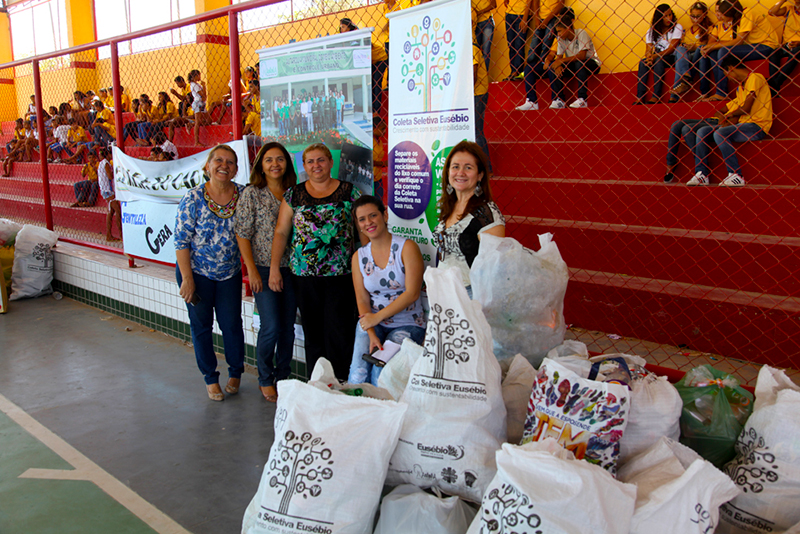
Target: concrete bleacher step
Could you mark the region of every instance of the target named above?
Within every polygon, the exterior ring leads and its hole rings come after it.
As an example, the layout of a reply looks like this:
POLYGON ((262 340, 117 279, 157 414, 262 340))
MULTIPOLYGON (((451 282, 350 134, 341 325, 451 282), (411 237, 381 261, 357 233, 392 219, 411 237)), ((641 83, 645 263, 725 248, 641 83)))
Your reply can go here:
MULTIPOLYGON (((53 220, 55 226, 62 226, 74 229, 95 232, 105 233, 106 207, 100 204, 101 199, 98 195, 98 205, 88 208, 70 208, 71 202, 53 200, 52 204, 53 220)), ((40 198, 11 195, 0 193, 0 213, 7 213, 19 217, 38 220, 43 218, 44 210, 44 203, 40 198)))
MULTIPOLYGON (((0 179, 0 193, 10 195, 15 195, 24 197, 37 198, 43 197, 43 187, 41 177, 26 177, 10 176, 12 177, 0 179)), ((60 201, 70 203, 75 202, 74 188, 74 184, 82 179, 78 173, 78 177, 62 176, 55 176, 51 175, 49 178, 49 188, 52 201, 60 201)), ((97 206, 104 206, 108 203, 98 194, 97 206)))

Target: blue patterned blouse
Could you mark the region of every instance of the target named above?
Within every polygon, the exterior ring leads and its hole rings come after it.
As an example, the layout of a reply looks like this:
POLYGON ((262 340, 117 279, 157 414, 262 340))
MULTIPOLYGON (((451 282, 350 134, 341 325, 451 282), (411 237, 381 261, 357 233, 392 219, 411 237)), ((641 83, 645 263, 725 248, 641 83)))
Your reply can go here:
MULTIPOLYGON (((174 240, 176 250, 191 249, 191 264, 192 272, 216 281, 226 280, 237 274, 241 269, 240 253, 234 231, 234 218, 222 219, 212 212, 204 198, 205 184, 201 184, 187 192, 180 202, 177 213, 174 240)), ((235 184, 241 194, 244 186, 235 184)))

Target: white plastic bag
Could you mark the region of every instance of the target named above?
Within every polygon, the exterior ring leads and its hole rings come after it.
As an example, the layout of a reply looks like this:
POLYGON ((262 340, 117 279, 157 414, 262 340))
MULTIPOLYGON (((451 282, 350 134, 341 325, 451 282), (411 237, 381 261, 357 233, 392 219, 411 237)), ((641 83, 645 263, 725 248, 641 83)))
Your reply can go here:
POLYGON ((619 453, 619 440, 625 431, 630 405, 630 393, 627 386, 590 380, 582 377, 555 361, 545 358, 538 372, 531 396, 523 438, 523 442, 540 441, 550 437, 554 438, 577 457, 602 467, 615 474, 619 453))
POLYGON ((24 225, 16 237, 14 261, 12 272, 12 293, 10 300, 16 300, 24 298, 31 298, 52 293, 51 283, 53 279, 54 265, 54 258, 51 250, 56 244, 58 240, 58 235, 50 230, 32 225, 24 225))
POLYGON ((780 533, 800 530, 800 423, 800 389, 783 372, 764 365, 759 372, 755 392, 754 410, 747 421, 735 445, 736 457, 725 466, 726 472, 741 490, 742 494, 721 508, 720 525, 716 532, 723 534, 756 533, 780 533))
POLYGON ((346 395, 329 389, 322 381, 307 384, 294 380, 285 380, 278 383, 279 397, 275 419, 275 438, 257 492, 245 511, 242 527, 243 534, 277 533, 290 534, 324 533, 331 534, 371 534, 390 456, 396 445, 407 406, 400 403, 346 395))
POLYGON ((631 406, 626 429, 620 441, 620 464, 645 451, 664 436, 677 441, 680 436, 680 417, 683 406, 681 398, 676 388, 665 378, 650 374, 642 378, 633 381, 631 385, 631 406))
POLYGON ((619 470, 618 480, 637 485, 636 509, 631 524, 631 534, 700 534, 713 533, 718 523, 720 505, 738 495, 739 491, 727 476, 692 450, 671 439, 663 437, 643 453, 633 458, 619 470))
POLYGON ((442 492, 478 503, 495 472, 494 453, 506 439, 506 412, 502 396, 500 366, 491 351, 491 331, 481 311, 479 302, 469 300, 457 268, 445 270, 428 267, 424 276, 431 305, 424 346, 425 352, 416 362, 401 401, 410 405, 397 448, 391 460, 387 484, 411 483, 423 488, 438 487, 442 492))
POLYGON ((618 481, 600 467, 578 460, 551 438, 541 442, 518 446, 504 444, 496 456, 497 474, 483 498, 480 509, 467 534, 534 534, 538 533, 557 534, 628 534, 636 497, 636 487, 618 481))
POLYGON ((397 487, 382 500, 380 511, 380 518, 373 534, 464 534, 475 516, 476 511, 457 497, 449 497, 445 498, 427 493, 416 486, 407 484, 397 487))
POLYGON ((396 401, 400 399, 410 377, 411 370, 418 359, 422 356, 424 349, 409 338, 404 338, 400 351, 386 364, 378 378, 378 386, 387 390, 396 401))
POLYGON ((516 355, 511 361, 505 377, 502 382, 502 393, 507 413, 507 442, 515 444, 519 444, 522 438, 525 423, 527 416, 527 411, 532 389, 536 376, 536 372, 530 363, 520 355, 516 355))
POLYGON ((22 227, 22 226, 15 222, 8 219, 0 218, 0 247, 5 246, 13 246, 15 238, 22 227))
POLYGON ((486 318, 492 329, 495 356, 499 359, 512 358, 519 353, 528 359, 536 368, 549 350, 563 343, 566 330, 563 314, 563 308, 569 272, 550 233, 539 235, 540 250, 535 252, 525 248, 517 241, 511 238, 502 238, 484 234, 481 239, 479 253, 471 266, 470 277, 475 299, 481 303, 486 318))

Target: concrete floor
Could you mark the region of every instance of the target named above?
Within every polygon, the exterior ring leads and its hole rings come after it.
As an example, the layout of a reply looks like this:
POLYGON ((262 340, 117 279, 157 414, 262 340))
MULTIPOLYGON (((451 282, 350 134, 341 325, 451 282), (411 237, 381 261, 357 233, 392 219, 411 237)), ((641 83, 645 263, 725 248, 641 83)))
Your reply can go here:
MULTIPOLYGON (((43 298, 11 302, 10 313, 0 316, 0 394, 191 533, 239 533, 243 512, 255 492, 272 443, 275 405, 264 402, 254 376, 245 374, 240 393, 220 403, 208 401, 201 374, 196 367, 192 348, 173 338, 74 301, 43 298)), ((22 485, 8 475, 23 471, 13 464, 27 461, 26 467, 55 468, 61 460, 47 450, 31 457, 30 448, 44 446, 0 414, 0 533, 10 534, 52 531, 45 526, 32 530, 33 520, 51 507, 47 499, 56 499, 47 486, 22 485), (12 502, 25 502, 25 506, 12 506, 12 502), (23 448, 26 455, 14 454, 23 448), (20 499, 20 491, 29 493, 20 499)), ((125 515, 114 511, 100 528, 96 514, 77 513, 75 518, 51 523, 53 532, 134 532, 113 522, 125 515)), ((106 494, 95 490, 99 497, 113 502, 96 504, 93 508, 117 505, 106 494)), ((75 488, 58 494, 59 501, 80 494, 75 488)))

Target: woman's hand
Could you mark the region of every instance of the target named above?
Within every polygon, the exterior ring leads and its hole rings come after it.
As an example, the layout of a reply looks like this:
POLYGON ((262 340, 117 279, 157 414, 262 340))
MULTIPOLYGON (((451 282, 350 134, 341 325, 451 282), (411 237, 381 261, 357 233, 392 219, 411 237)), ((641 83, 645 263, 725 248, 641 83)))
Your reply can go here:
POLYGON ((251 289, 253 293, 259 293, 263 291, 263 284, 262 279, 258 270, 252 270, 252 271, 248 269, 248 274, 249 284, 251 289))
POLYGON ((283 288, 283 283, 282 276, 279 269, 271 268, 269 278, 268 285, 271 290, 275 292, 282 292, 283 288))
POLYGON ((380 320, 376 316, 376 314, 372 313, 367 313, 360 316, 359 319, 359 323, 363 330, 367 331, 380 323, 380 320))
POLYGON ((370 330, 367 332, 370 340, 370 344, 369 353, 372 354, 372 351, 376 348, 379 350, 383 350, 382 345, 378 337, 374 332, 374 330, 370 330))
POLYGON ((186 303, 191 303, 195 293, 195 284, 192 276, 187 276, 183 278, 180 288, 179 293, 186 303))

